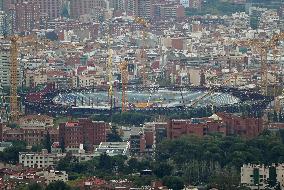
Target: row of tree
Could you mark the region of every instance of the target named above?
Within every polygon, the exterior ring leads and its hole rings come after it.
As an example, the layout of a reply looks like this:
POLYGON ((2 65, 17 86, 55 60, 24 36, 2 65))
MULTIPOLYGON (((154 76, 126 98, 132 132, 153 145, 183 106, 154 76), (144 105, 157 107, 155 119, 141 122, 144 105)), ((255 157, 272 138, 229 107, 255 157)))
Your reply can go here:
POLYGON ((237 137, 223 137, 219 135, 212 135, 204 138, 200 138, 195 136, 187 136, 174 140, 167 140, 158 145, 156 150, 155 159, 150 158, 139 160, 134 158, 128 159, 124 156, 118 156, 110 157, 104 154, 99 157, 95 158, 91 161, 79 163, 72 155, 68 155, 58 163, 57 169, 67 171, 70 175, 71 179, 75 179, 84 176, 95 176, 107 179, 119 178, 123 179, 127 178, 133 181, 136 186, 149 185, 152 180, 158 179, 164 181, 167 186, 176 190, 180 189, 185 184, 197 185, 206 184, 210 187, 215 187, 219 189, 245 189, 239 186, 240 182, 240 168, 243 164, 248 163, 262 164, 280 163, 284 163, 284 131, 274 134, 266 131, 261 135, 254 139, 248 140, 244 140, 237 137), (132 175, 145 169, 149 169, 153 171, 153 175, 147 176, 132 175))

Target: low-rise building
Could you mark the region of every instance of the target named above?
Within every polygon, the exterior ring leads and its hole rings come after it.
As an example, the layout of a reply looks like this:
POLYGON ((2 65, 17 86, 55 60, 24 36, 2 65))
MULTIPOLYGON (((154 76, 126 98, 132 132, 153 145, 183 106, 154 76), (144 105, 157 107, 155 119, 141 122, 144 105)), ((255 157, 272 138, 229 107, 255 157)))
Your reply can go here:
POLYGON ((100 154, 105 153, 110 156, 121 155, 129 155, 130 142, 101 142, 98 148, 96 148, 95 153, 96 153, 100 154))
POLYGON ((18 125, 21 127, 53 127, 53 118, 49 116, 45 115, 27 115, 20 118, 19 117, 18 125))
POLYGON ((50 128, 42 127, 36 126, 38 127, 24 127, 12 129, 7 127, 6 128, 2 127, 0 127, 0 140, 7 141, 25 141, 29 147, 30 146, 37 145, 42 143, 42 142, 48 133, 52 142, 58 142, 59 131, 55 128, 50 128))
POLYGON ((20 152, 19 155, 19 163, 23 165, 24 167, 39 168, 54 167, 60 159, 64 157, 65 156, 64 154, 60 154, 48 153, 46 149, 43 149, 42 152, 37 153, 33 152, 20 152))
POLYGON ((67 182, 68 180, 68 173, 67 175, 66 171, 60 171, 50 170, 48 171, 44 171, 36 172, 36 175, 45 179, 45 183, 48 184, 56 181, 60 181, 67 182))

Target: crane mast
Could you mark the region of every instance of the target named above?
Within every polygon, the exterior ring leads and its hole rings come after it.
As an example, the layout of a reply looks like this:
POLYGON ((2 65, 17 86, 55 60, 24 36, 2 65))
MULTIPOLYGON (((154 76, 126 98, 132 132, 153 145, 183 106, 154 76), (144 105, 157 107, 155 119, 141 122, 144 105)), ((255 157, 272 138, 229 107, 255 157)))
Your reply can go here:
POLYGON ((127 62, 126 60, 122 62, 119 66, 121 73, 122 89, 122 112, 128 111, 127 110, 127 94, 126 94, 128 83, 128 60, 127 62))
POLYGON ((146 29, 148 28, 148 24, 145 19, 137 17, 133 21, 143 26, 142 35, 142 45, 140 54, 142 66, 141 72, 143 81, 143 86, 146 87, 147 85, 147 75, 146 71, 147 67, 146 54, 146 40, 147 34, 146 29))
POLYGON ((17 61, 18 53, 18 48, 17 43, 18 37, 14 36, 10 38, 11 42, 11 50, 10 48, 11 56, 10 77, 11 84, 10 89, 10 118, 13 122, 17 120, 19 116, 18 103, 17 87, 18 85, 18 59, 17 61))
POLYGON ((113 87, 112 83, 113 79, 112 74, 112 49, 110 48, 111 42, 111 38, 109 33, 108 36, 108 62, 107 66, 108 70, 108 77, 109 87, 108 91, 109 99, 110 106, 110 110, 112 110, 113 106, 113 87))

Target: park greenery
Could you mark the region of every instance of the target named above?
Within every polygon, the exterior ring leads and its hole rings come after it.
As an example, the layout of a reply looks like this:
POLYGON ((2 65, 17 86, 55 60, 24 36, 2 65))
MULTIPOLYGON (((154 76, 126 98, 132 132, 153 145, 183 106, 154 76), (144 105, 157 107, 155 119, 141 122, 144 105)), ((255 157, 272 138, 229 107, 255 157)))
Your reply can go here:
POLYGON ((246 140, 233 136, 224 137, 216 134, 202 138, 194 136, 185 136, 181 138, 173 140, 166 140, 159 144, 156 152, 153 158, 138 159, 134 158, 129 159, 125 156, 117 156, 111 157, 105 154, 90 161, 79 163, 70 153, 58 163, 57 169, 67 171, 70 175, 70 180, 75 180, 79 178, 91 176, 96 176, 107 180, 112 179, 120 178, 132 180, 137 187, 143 185, 149 185, 152 180, 162 180, 168 186, 175 190, 180 189, 183 185, 188 184, 195 185, 208 184, 208 187, 214 187, 220 189, 244 189, 239 187, 240 181, 240 167, 244 164, 248 163, 261 164, 284 163, 284 130, 277 133, 272 133, 268 131, 264 131, 261 135, 253 139, 246 140), (153 175, 140 176, 139 172, 146 169, 153 170, 153 175))

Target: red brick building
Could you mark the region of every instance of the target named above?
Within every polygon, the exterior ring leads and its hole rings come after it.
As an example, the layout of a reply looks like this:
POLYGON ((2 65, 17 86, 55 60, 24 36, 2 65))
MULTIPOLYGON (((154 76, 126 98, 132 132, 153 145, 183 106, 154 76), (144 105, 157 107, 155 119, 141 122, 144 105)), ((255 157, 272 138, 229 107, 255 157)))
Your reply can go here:
POLYGON ((171 139, 175 139, 180 137, 183 135, 189 135, 193 134, 198 136, 201 137, 207 135, 211 133, 217 132, 225 134, 225 128, 221 120, 216 120, 212 118, 195 118, 197 119, 193 119, 181 120, 173 119, 168 122, 167 129, 167 137, 171 139))
POLYGON ((106 142, 106 129, 108 128, 108 124, 104 122, 99 121, 92 121, 88 119, 79 119, 79 121, 73 122, 61 123, 59 126, 59 137, 60 141, 59 142, 64 144, 65 147, 77 147, 81 144, 84 144, 85 146, 88 150, 92 150, 94 145, 98 145, 102 142, 106 142))
POLYGON ((243 138, 251 139, 259 135, 263 130, 263 122, 261 118, 251 118, 238 116, 233 114, 225 113, 217 113, 210 117, 206 118, 202 118, 183 120, 179 120, 173 119, 168 122, 167 129, 167 137, 171 139, 179 138, 183 135, 188 135, 193 134, 201 137, 208 134, 217 132, 221 133, 225 135, 237 135, 243 138))
POLYGON ((217 114, 221 119, 222 117, 222 121, 226 128, 226 134, 229 135, 236 135, 240 136, 244 138, 250 139, 255 137, 259 135, 263 130, 263 120, 260 118, 253 118, 238 116, 233 114, 225 113, 217 113, 217 114))
POLYGON ((58 129, 54 128, 36 127, 24 127, 12 129, 7 127, 5 127, 2 125, 0 125, 0 141, 22 141, 26 142, 28 146, 31 146, 41 144, 48 133, 49 133, 51 141, 52 142, 58 142, 59 138, 59 134, 58 129))

